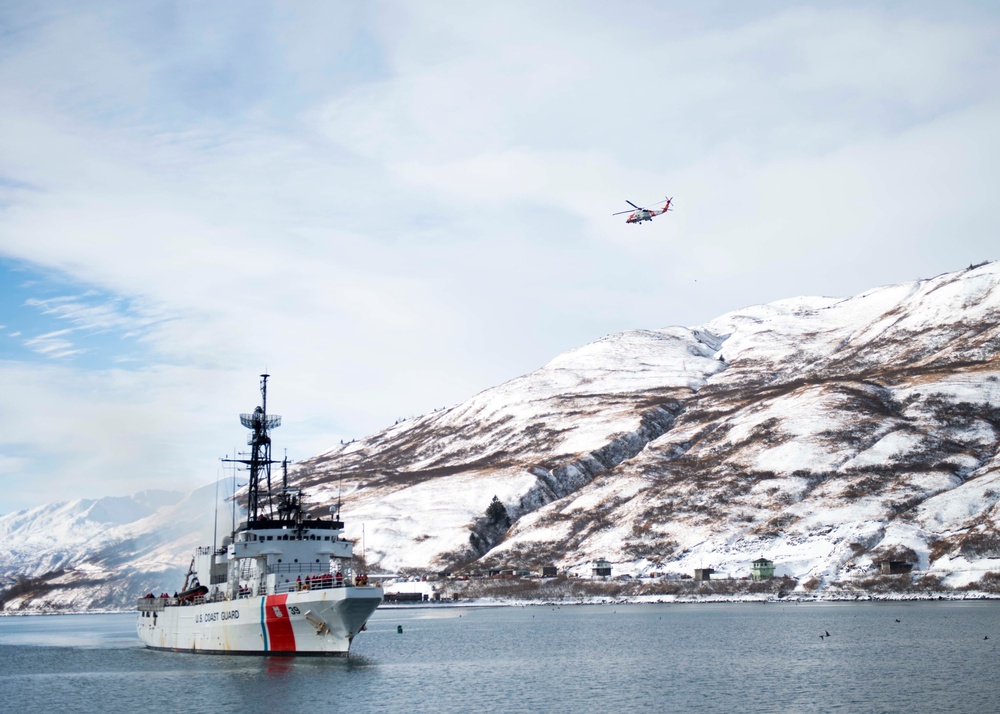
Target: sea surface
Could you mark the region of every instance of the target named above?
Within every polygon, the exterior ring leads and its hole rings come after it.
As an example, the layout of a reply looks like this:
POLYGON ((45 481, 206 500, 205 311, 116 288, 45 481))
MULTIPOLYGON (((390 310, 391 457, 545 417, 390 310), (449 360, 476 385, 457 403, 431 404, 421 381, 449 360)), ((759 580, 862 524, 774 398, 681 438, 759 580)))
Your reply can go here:
POLYGON ((516 607, 453 607, 378 610, 346 659, 220 656, 155 652, 142 648, 135 636, 133 615, 67 615, 0 618, 0 712, 134 713, 419 712, 1000 712, 1000 602, 978 602, 576 605, 516 607))

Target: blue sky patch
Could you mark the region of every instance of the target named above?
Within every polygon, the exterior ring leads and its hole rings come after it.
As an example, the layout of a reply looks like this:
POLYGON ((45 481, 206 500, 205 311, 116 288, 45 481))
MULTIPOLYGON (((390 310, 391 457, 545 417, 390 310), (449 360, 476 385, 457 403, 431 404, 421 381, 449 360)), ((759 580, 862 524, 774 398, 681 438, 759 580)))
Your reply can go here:
POLYGON ((72 362, 74 366, 86 368, 125 368, 144 359, 144 348, 136 338, 152 323, 151 319, 140 314, 127 299, 71 280, 60 274, 11 259, 0 259, 0 359, 39 362, 72 362))

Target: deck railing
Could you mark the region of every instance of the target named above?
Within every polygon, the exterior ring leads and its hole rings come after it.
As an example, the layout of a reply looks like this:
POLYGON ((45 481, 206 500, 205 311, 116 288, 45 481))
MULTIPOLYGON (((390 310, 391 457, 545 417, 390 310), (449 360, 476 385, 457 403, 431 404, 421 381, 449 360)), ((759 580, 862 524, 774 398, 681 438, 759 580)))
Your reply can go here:
POLYGON ((149 597, 144 597, 137 600, 137 609, 141 612, 162 612, 168 605, 177 605, 177 598, 149 597))
MULTIPOLYGON (((273 592, 280 593, 319 590, 368 585, 368 576, 355 573, 347 560, 331 559, 331 570, 317 573, 316 566, 320 564, 300 563, 277 563, 267 567, 267 573, 279 576, 276 580, 282 580, 281 575, 294 576, 294 582, 278 582, 273 592)), ((138 600, 137 608, 141 612, 160 612, 166 607, 224 601, 232 599, 243 599, 263 594, 265 576, 259 573, 254 579, 255 585, 241 589, 232 598, 226 592, 218 592, 213 596, 208 597, 202 596, 182 599, 173 597, 143 597, 138 600)), ((213 577, 211 585, 220 584, 213 577)))
POLYGON ((329 577, 319 576, 310 578, 305 578, 294 583, 282 583, 277 586, 275 590, 279 593, 318 590, 324 590, 345 587, 363 586, 368 584, 367 578, 362 576, 357 578, 344 576, 341 580, 334 576, 329 577))

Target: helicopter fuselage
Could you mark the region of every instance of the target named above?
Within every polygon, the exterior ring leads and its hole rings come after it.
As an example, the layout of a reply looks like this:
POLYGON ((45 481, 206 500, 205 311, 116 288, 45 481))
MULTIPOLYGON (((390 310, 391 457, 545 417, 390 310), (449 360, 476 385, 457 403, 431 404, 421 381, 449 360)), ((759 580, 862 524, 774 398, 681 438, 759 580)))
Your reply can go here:
MULTIPOLYGON (((626 202, 634 209, 626 219, 626 223, 631 224, 640 224, 644 221, 652 221, 655 216, 662 215, 671 209, 671 204, 673 199, 668 197, 665 201, 662 209, 657 210, 646 207, 641 207, 626 199, 626 202)), ((622 215, 630 211, 620 211, 611 215, 622 215)))

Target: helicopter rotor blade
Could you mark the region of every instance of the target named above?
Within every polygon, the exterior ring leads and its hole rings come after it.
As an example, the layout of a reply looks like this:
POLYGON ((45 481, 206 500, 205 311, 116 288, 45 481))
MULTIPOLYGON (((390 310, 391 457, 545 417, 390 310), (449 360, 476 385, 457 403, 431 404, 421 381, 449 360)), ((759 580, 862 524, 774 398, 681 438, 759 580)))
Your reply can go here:
POLYGON ((626 202, 634 208, 638 210, 642 210, 637 205, 626 199, 626 202))
POLYGON ((631 213, 635 212, 631 210, 626 210, 628 211, 624 211, 611 214, 614 215, 621 215, 627 213, 631 213))

